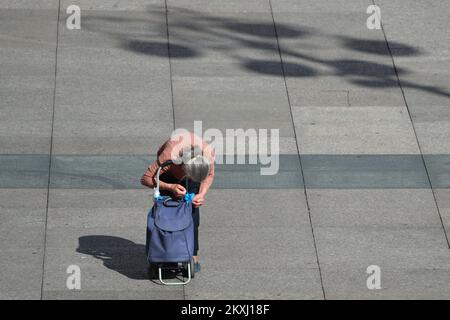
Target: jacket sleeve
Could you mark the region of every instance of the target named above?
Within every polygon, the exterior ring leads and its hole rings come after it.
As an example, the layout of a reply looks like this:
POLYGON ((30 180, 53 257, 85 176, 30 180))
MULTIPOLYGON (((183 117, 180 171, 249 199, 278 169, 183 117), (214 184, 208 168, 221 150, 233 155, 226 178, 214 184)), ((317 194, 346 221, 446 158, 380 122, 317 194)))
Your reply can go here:
MULTIPOLYGON (((150 188, 154 188, 156 185, 156 175, 157 171, 161 164, 170 159, 171 155, 169 141, 166 141, 160 148, 157 153, 157 159, 152 163, 148 167, 141 178, 141 184, 150 188)), ((164 167, 166 168, 161 169, 161 173, 167 171, 168 167, 164 167)))
POLYGON ((158 159, 151 164, 149 166, 141 178, 141 184, 150 188, 154 188, 156 185, 156 173, 159 167, 158 159))

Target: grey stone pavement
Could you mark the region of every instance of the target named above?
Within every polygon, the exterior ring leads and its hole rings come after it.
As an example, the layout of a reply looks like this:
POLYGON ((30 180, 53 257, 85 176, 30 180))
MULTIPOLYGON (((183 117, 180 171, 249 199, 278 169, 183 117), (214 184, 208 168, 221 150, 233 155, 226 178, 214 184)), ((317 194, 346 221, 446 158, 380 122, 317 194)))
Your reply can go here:
POLYGON ((0 299, 261 299, 450 299, 450 75, 450 1, 375 0, 381 11, 383 30, 368 30, 366 9, 373 2, 364 0, 309 1, 299 0, 135 0, 131 1, 105 0, 0 0, 0 299), (144 251, 146 215, 151 205, 150 190, 140 187, 139 178, 174 127, 191 128, 194 120, 203 120, 203 128, 280 128, 280 172, 274 176, 260 176, 258 165, 218 165, 216 180, 201 211, 200 244, 203 271, 188 286, 166 287, 147 280, 144 251), (67 7, 72 4, 81 6, 81 30, 66 29, 67 7), (381 269, 381 290, 368 290, 366 267, 377 264, 381 269), (67 290, 67 266, 78 265, 81 269, 81 290, 67 290))

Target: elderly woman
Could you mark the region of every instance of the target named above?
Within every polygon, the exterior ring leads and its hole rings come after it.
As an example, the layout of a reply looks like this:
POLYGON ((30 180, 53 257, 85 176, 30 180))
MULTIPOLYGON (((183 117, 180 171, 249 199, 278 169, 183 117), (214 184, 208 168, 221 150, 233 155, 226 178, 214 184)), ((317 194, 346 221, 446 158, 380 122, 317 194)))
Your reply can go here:
POLYGON ((200 266, 198 252, 198 229, 200 221, 199 208, 205 201, 205 196, 209 189, 213 181, 214 175, 214 162, 215 156, 214 151, 204 140, 192 133, 186 132, 182 134, 174 135, 159 148, 156 161, 151 164, 141 178, 141 183, 146 186, 152 188, 156 186, 156 174, 159 167, 166 161, 172 160, 173 163, 161 169, 159 187, 161 191, 161 195, 166 195, 177 198, 182 198, 187 192, 196 194, 192 201, 193 205, 194 237, 194 252, 193 259, 195 272, 200 272, 200 266), (187 184, 188 190, 185 189, 187 184))

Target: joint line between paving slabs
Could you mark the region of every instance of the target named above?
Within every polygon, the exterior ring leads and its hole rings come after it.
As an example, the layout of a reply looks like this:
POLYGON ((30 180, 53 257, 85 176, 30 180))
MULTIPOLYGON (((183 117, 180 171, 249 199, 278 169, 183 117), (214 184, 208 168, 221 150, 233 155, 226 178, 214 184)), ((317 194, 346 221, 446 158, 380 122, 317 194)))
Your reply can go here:
POLYGON ((40 299, 43 300, 43 291, 44 283, 46 251, 47 239, 47 227, 48 221, 49 201, 50 195, 51 173, 52 160, 53 146, 53 135, 54 127, 55 111, 56 99, 57 77, 58 55, 59 35, 60 13, 61 4, 61 0, 59 0, 58 3, 56 33, 55 59, 54 76, 53 101, 52 109, 51 132, 50 138, 49 157, 48 175, 47 188, 47 192, 46 205, 45 216, 44 233, 43 248, 42 269, 41 280, 40 299))
MULTIPOLYGON (((397 68, 395 62, 386 34, 382 21, 380 23, 382 32, 391 60, 395 74, 399 88, 400 88, 402 96, 411 124, 416 141, 420 154, 422 163, 424 167, 427 178, 431 191, 440 221, 448 248, 450 249, 450 243, 445 227, 437 200, 431 179, 422 150, 411 113, 405 94, 403 87, 401 83, 397 68)), ((376 5, 375 0, 371 0, 373 4, 376 5)))
POLYGON ((294 135, 299 162, 299 165, 302 177, 303 188, 308 214, 312 235, 318 269, 320 280, 323 297, 326 301, 326 296, 325 292, 320 264, 318 252, 311 215, 311 212, 307 193, 306 186, 301 158, 299 145, 295 128, 294 118, 293 116, 291 103, 289 95, 289 90, 287 85, 286 74, 283 61, 281 49, 279 41, 278 33, 274 16, 271 0, 268 0, 270 8, 270 11, 273 23, 276 40, 283 78, 287 97, 294 135))
POLYGON ((169 66, 170 92, 171 90, 171 102, 173 121, 173 130, 177 129, 176 128, 175 114, 174 99, 173 81, 172 70, 171 58, 170 43, 169 25, 168 8, 168 0, 165 0, 164 4, 165 8, 166 29, 167 43, 168 60, 169 66))
MULTIPOLYGON (((171 102, 173 118, 173 130, 177 129, 176 128, 175 117, 174 96, 173 84, 172 69, 171 61, 170 40, 169 27, 168 6, 168 0, 165 0, 164 3, 165 12, 166 26, 167 44, 169 68, 170 80, 171 102)), ((185 285, 182 285, 183 293, 183 299, 186 300, 186 296, 185 285)))

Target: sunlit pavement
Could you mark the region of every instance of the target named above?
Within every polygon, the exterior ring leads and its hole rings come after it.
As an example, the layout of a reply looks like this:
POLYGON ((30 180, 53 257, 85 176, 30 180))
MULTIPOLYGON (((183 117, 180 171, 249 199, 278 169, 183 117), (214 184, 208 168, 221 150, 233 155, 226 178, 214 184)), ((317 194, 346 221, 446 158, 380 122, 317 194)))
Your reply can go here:
POLYGON ((381 11, 382 29, 367 28, 369 1, 235 0, 140 0, 130 1, 48 0, 30 1, 0 0, 0 251, 0 299, 395 299, 450 299, 450 253, 448 239, 450 220, 450 9, 449 1, 374 1, 381 11), (200 244, 202 271, 186 286, 167 287, 148 280, 146 272, 145 243, 146 216, 151 204, 151 191, 140 186, 139 179, 161 144, 175 128, 192 128, 195 120, 201 120, 204 129, 279 129, 280 169, 275 176, 261 176, 259 165, 218 165, 215 182, 201 211, 200 244), (68 6, 77 4, 81 9, 81 29, 67 29, 68 6), (81 289, 68 289, 68 266, 79 266, 81 289))

